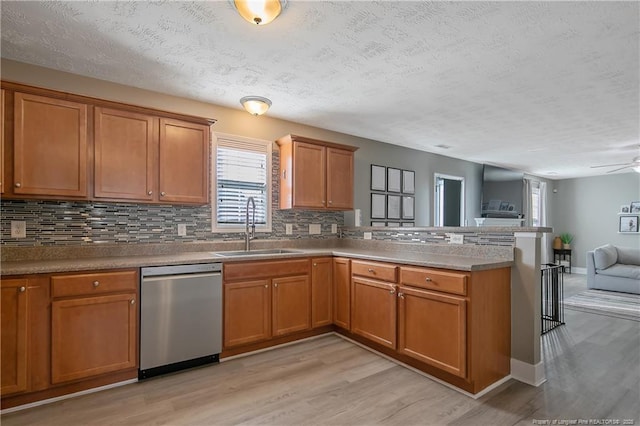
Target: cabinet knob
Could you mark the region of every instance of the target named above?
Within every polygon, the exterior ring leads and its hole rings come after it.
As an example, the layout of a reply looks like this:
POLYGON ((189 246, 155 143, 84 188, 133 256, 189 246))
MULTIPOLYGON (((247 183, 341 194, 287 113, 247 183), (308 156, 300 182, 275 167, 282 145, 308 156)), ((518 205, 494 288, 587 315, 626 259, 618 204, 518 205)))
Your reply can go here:
POLYGON ((26 287, 24 286, 22 286, 19 288, 19 292, 24 292, 26 291, 26 287))
POLYGON ((277 283, 276 283, 274 283, 274 287, 276 287, 277 289, 278 285, 277 283))
POLYGON ((16 184, 15 182, 15 187, 18 188, 22 187, 21 186, 21 183, 17 182, 16 184))
POLYGON ((153 193, 153 191, 148 191, 147 193, 148 195, 152 195, 153 193))
POLYGON ((390 294, 395 294, 395 289, 391 289, 390 292, 390 294))
POLYGON ((100 283, 99 284, 99 280, 98 282, 97 280, 93 282, 93 286, 96 287, 98 287, 100 283))
POLYGON ((426 277, 425 280, 426 282, 430 282, 433 280, 429 277, 426 277))
POLYGON ((313 263, 313 266, 316 267, 317 265, 317 263, 313 263))
POLYGON ((130 302, 131 305, 134 305, 135 303, 135 299, 131 299, 130 302))
POLYGON ((265 288, 268 288, 268 285, 264 285, 265 288))
POLYGON ((160 194, 161 196, 165 196, 166 194, 163 190, 160 194))
POLYGON ((399 298, 404 299, 404 293, 400 292, 399 291, 398 296, 399 298))
POLYGON ((330 201, 327 203, 332 204, 332 200, 328 200, 330 201))
POLYGON ((368 270, 369 273, 375 273, 374 269, 370 268, 368 270))

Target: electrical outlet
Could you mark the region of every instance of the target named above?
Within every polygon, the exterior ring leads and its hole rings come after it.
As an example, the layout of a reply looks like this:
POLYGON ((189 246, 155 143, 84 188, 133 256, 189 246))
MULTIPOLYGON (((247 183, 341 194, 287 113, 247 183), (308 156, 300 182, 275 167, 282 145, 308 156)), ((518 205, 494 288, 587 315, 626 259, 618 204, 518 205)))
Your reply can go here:
POLYGON ((285 234, 288 235, 292 235, 293 233, 293 225, 291 224, 285 224, 285 234))
POLYGON ((463 234, 449 234, 450 240, 449 238, 449 243, 452 244, 463 244, 464 236, 463 234))
POLYGON ((309 224, 309 234, 321 234, 321 225, 319 224, 309 224))
POLYGON ((186 236, 187 234, 187 225, 185 224, 178 224, 177 226, 178 232, 178 236, 186 236))
POLYGON ((338 225, 336 224, 331 224, 331 232, 332 234, 336 234, 337 232, 338 225))
POLYGON ((24 221, 11 221, 11 238, 26 238, 26 222, 24 221))
POLYGON ((364 239, 367 240, 371 240, 372 238, 372 233, 370 232, 364 232, 363 235, 364 239))

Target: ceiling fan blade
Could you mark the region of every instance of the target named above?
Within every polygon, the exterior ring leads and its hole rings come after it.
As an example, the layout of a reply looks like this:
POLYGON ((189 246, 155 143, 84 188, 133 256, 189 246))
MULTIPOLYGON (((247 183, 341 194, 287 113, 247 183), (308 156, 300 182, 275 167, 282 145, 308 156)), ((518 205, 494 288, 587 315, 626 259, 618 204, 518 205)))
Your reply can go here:
POLYGON ((629 165, 627 165, 627 166, 612 170, 605 172, 607 173, 611 173, 628 168, 634 167, 633 166, 633 164, 629 165))
POLYGON ((590 168, 599 168, 605 167, 624 166, 629 166, 633 164, 634 163, 630 163, 626 162, 628 163, 609 164, 606 165, 590 166, 590 168))

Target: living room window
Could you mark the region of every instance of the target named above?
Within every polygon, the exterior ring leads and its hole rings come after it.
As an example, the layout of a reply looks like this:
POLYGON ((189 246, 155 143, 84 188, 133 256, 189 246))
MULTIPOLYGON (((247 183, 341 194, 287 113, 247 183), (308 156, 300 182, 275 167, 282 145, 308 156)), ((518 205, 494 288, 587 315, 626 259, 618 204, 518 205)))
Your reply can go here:
MULTIPOLYGON (((257 232, 271 232, 271 156, 272 142, 237 136, 222 134, 216 134, 217 139, 214 144, 214 169, 212 175, 212 232, 244 232, 245 228, 247 198, 253 197, 256 205, 255 218, 257 232)), ((250 210, 250 219, 254 214, 250 210)))

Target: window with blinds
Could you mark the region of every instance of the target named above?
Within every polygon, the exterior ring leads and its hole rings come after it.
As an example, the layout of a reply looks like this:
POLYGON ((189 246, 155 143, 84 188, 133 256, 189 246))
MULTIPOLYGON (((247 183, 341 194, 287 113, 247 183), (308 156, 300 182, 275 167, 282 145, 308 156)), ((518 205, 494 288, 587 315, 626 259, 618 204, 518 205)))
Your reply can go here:
MULTIPOLYGON (((270 202, 271 198, 271 142, 255 140, 227 135, 223 136, 218 135, 215 150, 215 167, 212 188, 215 188, 212 223, 214 232, 232 232, 245 230, 245 224, 248 198, 253 197, 256 205, 255 218, 257 231, 271 232, 270 202)), ((251 207, 249 211, 250 220, 254 217, 251 207)))

